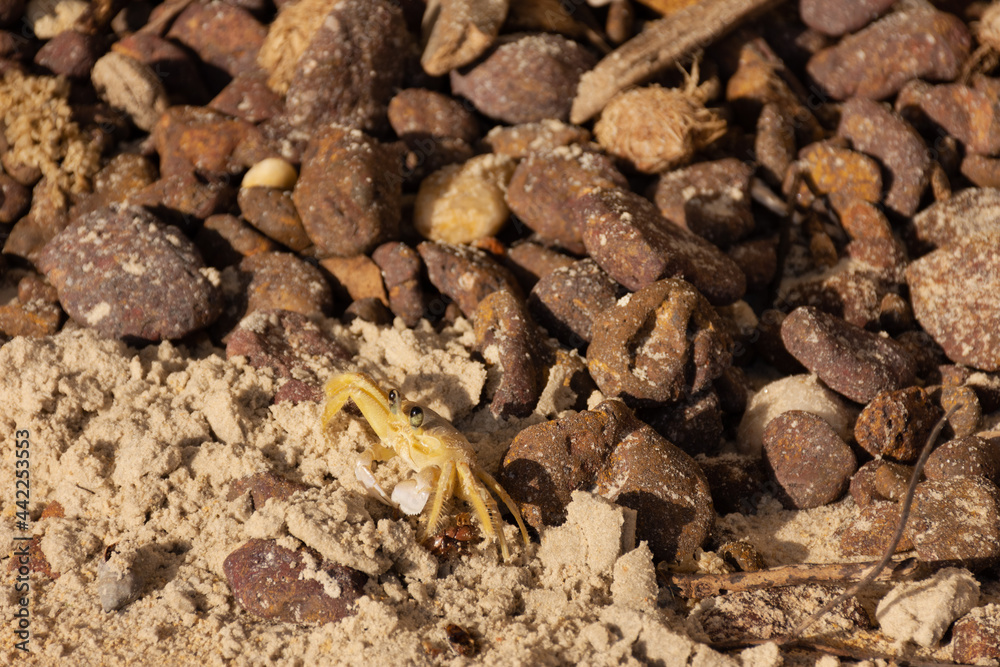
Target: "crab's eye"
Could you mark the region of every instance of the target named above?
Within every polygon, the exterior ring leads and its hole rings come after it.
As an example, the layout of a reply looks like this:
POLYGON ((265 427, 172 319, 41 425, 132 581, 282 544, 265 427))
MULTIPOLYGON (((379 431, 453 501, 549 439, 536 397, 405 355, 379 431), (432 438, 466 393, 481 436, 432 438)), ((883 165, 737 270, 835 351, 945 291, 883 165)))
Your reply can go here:
POLYGON ((394 413, 398 413, 400 406, 400 397, 398 392, 394 389, 389 391, 388 396, 390 403, 390 411, 394 413))
POLYGON ((422 425, 424 417, 423 411, 419 406, 415 406, 409 410, 409 419, 410 423, 413 428, 418 428, 422 425))

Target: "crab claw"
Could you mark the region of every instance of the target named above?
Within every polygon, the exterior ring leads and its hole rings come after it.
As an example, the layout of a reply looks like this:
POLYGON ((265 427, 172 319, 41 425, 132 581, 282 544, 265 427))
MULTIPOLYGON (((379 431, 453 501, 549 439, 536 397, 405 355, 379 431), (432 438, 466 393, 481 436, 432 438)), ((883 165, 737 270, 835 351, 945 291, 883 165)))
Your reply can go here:
POLYGON ((427 502, 434 487, 434 468, 426 468, 414 476, 401 482, 395 486, 392 493, 391 499, 406 515, 415 515, 421 513, 427 502))
POLYGON ((358 458, 355 464, 355 474, 356 478, 365 488, 369 495, 394 508, 397 505, 377 482, 371 470, 374 459, 373 455, 371 451, 364 451, 358 458))

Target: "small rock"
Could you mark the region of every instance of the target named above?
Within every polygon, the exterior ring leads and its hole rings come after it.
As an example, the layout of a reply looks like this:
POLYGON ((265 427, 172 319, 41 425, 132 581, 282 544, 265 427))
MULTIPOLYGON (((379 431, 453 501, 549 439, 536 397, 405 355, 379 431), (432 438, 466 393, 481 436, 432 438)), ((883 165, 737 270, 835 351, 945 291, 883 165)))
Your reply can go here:
POLYGON ((995 325, 1000 318, 1000 263, 996 260, 1000 245, 1000 233, 989 236, 973 236, 940 248, 911 263, 906 271, 914 313, 921 325, 943 349, 951 360, 986 371, 1000 371, 1000 337, 996 336, 995 325))
POLYGON ((320 266, 331 274, 342 291, 346 290, 347 295, 351 301, 356 301, 371 298, 378 300, 385 306, 389 305, 388 297, 383 282, 381 269, 368 255, 358 255, 351 257, 331 257, 320 261, 320 266))
POLYGON ((876 478, 878 469, 888 464, 888 460, 877 458, 862 464, 852 477, 849 488, 849 493, 859 507, 864 508, 877 501, 889 500, 881 496, 876 488, 876 478))
POLYGON ((479 123, 474 112, 454 98, 435 91, 418 88, 410 88, 399 91, 388 104, 388 119, 394 132, 404 141, 426 138, 438 139, 447 138, 458 139, 470 145, 475 144, 480 135, 479 123))
POLYGON ((306 231, 321 255, 349 256, 368 253, 380 244, 397 236, 400 217, 401 180, 398 163, 391 150, 358 131, 339 126, 330 126, 312 137, 303 157, 301 172, 293 194, 293 199, 306 231))
POLYGON ((873 159, 861 153, 826 142, 819 142, 806 147, 800 153, 800 164, 805 176, 805 182, 799 182, 799 191, 789 193, 801 199, 811 199, 814 194, 829 195, 832 204, 836 210, 840 210, 842 202, 852 202, 856 201, 879 202, 882 196, 882 183, 881 168, 873 159))
POLYGON ((910 641, 924 647, 936 646, 955 619, 965 614, 979 603, 979 583, 968 570, 956 568, 945 568, 936 572, 927 580, 899 583, 880 601, 875 614, 884 634, 899 643, 910 641))
POLYGON ((143 582, 136 570, 134 561, 135 555, 134 550, 130 557, 116 556, 115 544, 107 547, 98 565, 96 582, 96 586, 103 611, 107 613, 120 610, 138 598, 143 582))
POLYGON ((167 36, 192 49, 206 64, 219 68, 234 77, 255 67, 257 54, 267 33, 267 29, 248 12, 230 3, 216 1, 204 4, 198 3, 188 5, 173 21, 167 36))
POLYGON ((710 389, 691 395, 675 405, 653 407, 640 410, 636 415, 672 443, 690 455, 695 456, 700 454, 715 455, 722 445, 723 425, 719 398, 716 392, 710 389))
MULTIPOLYGON (((882 556, 895 534, 900 520, 900 508, 899 503, 881 500, 875 500, 861 508, 857 516, 844 523, 837 534, 841 551, 847 556, 862 556, 877 558, 882 556)), ((904 536, 895 549, 895 553, 912 550, 913 546, 909 539, 904 536)))
POLYGON ((756 572, 766 569, 765 559, 753 545, 745 541, 723 543, 716 551, 729 565, 737 567, 737 571, 748 572, 756 572))
POLYGON ((477 109, 488 117, 510 124, 534 122, 546 119, 567 120, 580 76, 593 67, 596 61, 593 55, 579 44, 556 34, 540 33, 499 37, 492 48, 475 64, 464 70, 453 70, 450 75, 452 91, 470 100, 477 109))
POLYGON ((308 316, 321 316, 329 313, 333 305, 333 297, 331 288, 319 269, 292 254, 283 252, 263 252, 245 258, 240 262, 239 270, 248 277, 246 292, 247 303, 246 314, 251 314, 257 311, 277 309, 293 311, 308 316))
POLYGON ((83 34, 74 30, 67 30, 60 33, 44 44, 35 56, 35 63, 50 70, 53 74, 82 79, 88 77, 94 65, 103 51, 102 40, 95 36, 83 34))
POLYGON ((572 201, 591 190, 602 187, 627 187, 627 181, 606 156, 573 146, 546 152, 533 152, 516 167, 507 192, 507 202, 519 220, 543 237, 576 254, 585 254, 585 249, 578 220, 566 209, 572 201))
POLYGON ((947 411, 953 407, 957 409, 951 414, 942 433, 945 438, 958 438, 972 435, 979 432, 983 414, 979 399, 974 389, 968 386, 943 386, 930 392, 933 399, 940 404, 943 410, 947 411))
POLYGON ((946 560, 976 570, 995 565, 1000 559, 1000 489, 984 477, 951 477, 945 479, 925 481, 918 485, 914 497, 908 531, 920 560, 927 561, 946 560))
POLYGON ((562 146, 569 146, 575 144, 584 144, 590 141, 591 133, 584 128, 567 124, 551 117, 540 121, 510 126, 498 125, 491 129, 483 139, 483 144, 493 152, 515 158, 525 158, 536 152, 544 154, 562 146))
POLYGON ((966 615, 956 621, 952 630, 952 657, 957 662, 968 664, 984 664, 988 658, 1000 658, 1000 605, 988 604, 973 609, 966 615))
POLYGON ((386 326, 392 324, 394 319, 394 315, 384 303, 382 300, 374 297, 365 297, 355 300, 345 309, 343 317, 343 322, 348 323, 357 318, 367 322, 371 322, 380 326, 386 326))
POLYGON ((887 282, 860 270, 842 270, 841 266, 851 266, 846 262, 834 266, 831 270, 812 277, 806 276, 784 282, 779 287, 779 296, 784 307, 791 308, 810 306, 841 319, 854 326, 867 328, 879 322, 882 301, 889 292, 890 286, 887 282))
POLYGON ((527 240, 522 240, 511 245, 506 254, 506 265, 516 276, 520 284, 527 290, 531 290, 543 276, 547 275, 556 269, 571 266, 576 261, 573 257, 535 241, 527 240))
POLYGON ((160 158, 160 171, 162 177, 187 176, 194 172, 204 176, 227 179, 253 165, 272 154, 259 130, 248 122, 232 118, 204 107, 174 106, 160 116, 152 129, 152 138, 160 158))
MULTIPOLYGON (((57 333, 62 317, 62 311, 59 306, 56 289, 37 274, 28 273, 17 281, 17 295, 5 303, 0 304, 0 333, 8 337, 21 336, 29 336, 40 337, 57 333)), ((14 277, 8 272, 8 280, 14 277)))
POLYGON ((558 525, 563 523, 573 490, 593 487, 597 493, 622 506, 637 510, 636 539, 647 540, 655 558, 673 561, 692 554, 707 539, 714 517, 708 484, 694 460, 635 418, 627 407, 619 401, 605 401, 595 409, 529 427, 516 436, 505 458, 498 480, 519 504, 525 520, 536 527, 558 525))
POLYGON ((427 301, 421 282, 423 263, 419 253, 414 249, 401 242, 388 242, 378 247, 372 254, 372 258, 381 270, 384 284, 388 294, 389 306, 394 315, 401 318, 408 327, 414 327, 426 313, 427 301))
POLYGON ((731 362, 731 340, 716 312, 698 291, 685 281, 670 279, 656 282, 623 298, 613 307, 600 314, 594 321, 593 338, 587 350, 588 369, 604 395, 621 397, 634 407, 651 403, 675 402, 709 388, 731 362))
POLYGON ((581 348, 592 340, 594 321, 603 313, 611 309, 627 291, 609 276, 592 259, 583 259, 564 267, 555 269, 541 278, 532 290, 528 300, 529 309, 535 318, 554 336, 571 347, 581 348))
POLYGON ((877 394, 862 411, 856 423, 854 433, 858 444, 873 456, 881 456, 903 462, 912 462, 917 459, 937 421, 944 413, 930 398, 922 388, 912 386, 899 390, 883 391, 877 394))
POLYGON ((210 215, 195 235, 195 242, 204 257, 210 258, 212 265, 221 268, 237 264, 245 257, 262 252, 276 251, 280 247, 275 242, 261 234, 237 217, 229 214, 210 215))
POLYGON ((704 473, 711 489, 713 504, 720 516, 733 513, 752 514, 756 509, 755 499, 761 498, 761 488, 764 482, 764 475, 759 455, 753 456, 738 454, 724 454, 710 457, 699 456, 695 459, 704 473))
POLYGON ((288 623, 321 624, 335 622, 356 613, 355 601, 362 596, 369 576, 352 568, 323 561, 319 554, 309 549, 294 551, 279 546, 272 540, 252 539, 226 557, 223 566, 230 586, 236 599, 246 610, 260 618, 288 623))
POLYGON ((801 0, 799 7, 801 20, 809 27, 824 34, 835 37, 855 32, 888 11, 893 4, 892 0, 848 0, 833 3, 822 0, 801 0))
POLYGON ((899 91, 904 84, 913 79, 938 80, 952 80, 958 76, 970 50, 971 36, 964 22, 952 15, 929 8, 898 11, 841 40, 837 45, 819 51, 807 63, 807 72, 827 94, 838 101, 853 97, 884 99, 899 91))
POLYGON ((963 144, 970 153, 986 155, 994 155, 1000 152, 1000 107, 997 103, 994 91, 985 91, 960 83, 935 85, 920 96, 919 109, 932 121, 942 129, 963 144))
POLYGON ((754 146, 754 152, 763 178, 773 185, 779 185, 784 179, 786 172, 795 159, 795 140, 794 121, 792 115, 783 109, 780 104, 772 102, 764 105, 758 118, 754 146))
POLYGON ((846 490, 857 465, 854 454, 832 426, 818 416, 802 411, 789 411, 772 420, 764 430, 763 447, 765 463, 781 491, 779 497, 783 504, 790 509, 808 509, 828 504, 840 498, 846 490))
POLYGON ((913 217, 912 221, 914 233, 917 239, 929 249, 937 248, 978 235, 1000 234, 1000 188, 967 188, 942 201, 935 202, 913 217))
POLYGON ((749 240, 736 244, 727 249, 727 254, 737 265, 745 276, 747 293, 767 288, 772 282, 777 272, 778 264, 778 252, 779 238, 773 237, 749 240))
POLYGON ((1000 480, 1000 447, 996 442, 984 439, 974 435, 967 435, 950 441, 940 446, 931 453, 923 470, 928 480, 943 480, 950 477, 965 477, 982 476, 995 483, 1000 480))
POLYGON ((203 104, 208 98, 208 93, 199 70, 197 61, 188 50, 173 41, 152 32, 143 31, 132 33, 113 43, 111 47, 111 51, 130 57, 150 67, 160 80, 174 103, 203 104))
POLYGON ((831 388, 852 400, 866 404, 881 391, 889 391, 912 385, 915 381, 914 363, 897 342, 869 332, 810 306, 796 308, 781 324, 781 337, 788 351, 831 388))
POLYGON ((0 224, 10 224, 19 220, 28 208, 31 202, 31 194, 27 187, 21 184, 5 173, 0 173, 0 224))
POLYGON ((587 252, 610 276, 629 289, 637 290, 663 278, 683 277, 697 288, 713 305, 726 305, 742 297, 745 291, 745 278, 737 265, 712 244, 666 221, 650 201, 632 192, 616 188, 600 188, 577 198, 571 205, 572 215, 577 218, 587 252))
POLYGON ((145 64, 116 52, 110 52, 98 59, 91 69, 90 74, 94 88, 103 100, 110 106, 124 111, 139 129, 150 131, 167 108, 168 102, 165 89, 151 68, 145 64))
POLYGON ((301 251, 312 245, 292 200, 291 192, 271 187, 241 187, 238 196, 238 203, 243 217, 254 227, 270 238, 297 252, 301 251))
POLYGON ((230 82, 208 103, 207 107, 251 123, 259 123, 277 116, 283 109, 282 98, 268 87, 266 74, 255 69, 240 74, 230 82))
POLYGON ((441 293, 454 301, 466 317, 471 317, 481 299, 496 291, 507 290, 517 297, 523 296, 515 278, 509 271, 489 256, 486 252, 467 246, 461 246, 441 243, 423 242, 418 245, 417 249, 426 266, 429 280, 441 293))
POLYGON ((497 291, 483 298, 478 304, 471 318, 474 323, 475 339, 475 350, 482 354, 487 363, 499 370, 500 378, 490 404, 490 412, 495 417, 526 417, 532 413, 544 386, 544 366, 538 342, 539 337, 536 326, 529 316, 524 303, 507 291, 497 291))
POLYGON ((430 175, 422 181, 414 204, 413 227, 424 237, 432 241, 461 244, 496 235, 506 223, 510 213, 505 198, 506 191, 515 167, 512 159, 494 154, 483 154, 460 164, 448 165, 430 175))
POLYGON ((79 219, 44 247, 37 264, 57 289, 63 309, 81 325, 93 327, 107 337, 154 341, 179 337, 212 323, 221 313, 217 271, 205 267, 193 243, 174 227, 162 224, 155 216, 138 207, 110 206, 79 219))
POLYGON ((262 509, 268 500, 274 498, 279 501, 288 499, 297 492, 309 489, 308 485, 287 479, 271 471, 264 471, 241 477, 231 483, 226 499, 231 502, 245 493, 249 493, 255 510, 262 509))
POLYGON ((655 202, 663 216, 672 222, 718 245, 725 246, 735 243, 754 230, 754 218, 751 210, 750 185, 754 167, 735 158, 726 158, 721 160, 699 163, 686 168, 668 172, 661 175, 655 190, 655 202))

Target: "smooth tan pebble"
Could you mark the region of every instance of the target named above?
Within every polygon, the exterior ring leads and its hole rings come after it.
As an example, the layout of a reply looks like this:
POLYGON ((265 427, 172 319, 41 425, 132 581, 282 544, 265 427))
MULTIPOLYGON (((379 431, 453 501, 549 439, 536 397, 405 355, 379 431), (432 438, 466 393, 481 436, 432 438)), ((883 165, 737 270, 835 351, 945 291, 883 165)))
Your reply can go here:
POLYGON ((247 188, 261 186, 290 190, 295 186, 298 176, 294 167, 284 159, 276 157, 270 157, 260 161, 248 170, 241 184, 241 188, 247 188))

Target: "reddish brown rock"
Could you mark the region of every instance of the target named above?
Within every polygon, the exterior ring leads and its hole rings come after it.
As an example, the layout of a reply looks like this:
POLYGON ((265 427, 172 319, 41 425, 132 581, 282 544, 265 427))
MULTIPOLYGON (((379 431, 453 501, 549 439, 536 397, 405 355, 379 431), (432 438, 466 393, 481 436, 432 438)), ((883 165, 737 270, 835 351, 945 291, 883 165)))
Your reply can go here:
POLYGON ((882 391, 889 391, 913 385, 915 378, 914 362, 897 342, 869 332, 810 306, 804 306, 796 309, 785 318, 781 325, 781 338, 790 353, 831 388, 854 401, 866 403, 882 391))
POLYGON ((195 246, 175 227, 163 224, 153 215, 139 207, 113 206, 84 216, 53 239, 41 252, 37 264, 56 288, 64 310, 82 326, 94 328, 107 337, 147 341, 177 338, 212 323, 222 311, 217 272, 205 267, 195 246))
POLYGON ((409 51, 409 37, 401 9, 389 0, 347 0, 332 5, 329 13, 298 60, 286 97, 286 121, 303 132, 313 133, 331 124, 336 124, 367 131, 380 131, 386 124, 387 104, 403 78, 405 59, 409 51))
POLYGON ((346 291, 347 295, 352 302, 367 299, 376 299, 387 307, 389 302, 382 276, 381 268, 367 255, 357 255, 352 257, 332 257, 321 260, 320 266, 332 275, 341 291, 346 291))
MULTIPOLYGON (((0 333, 7 337, 22 336, 40 337, 56 333, 62 318, 62 311, 59 306, 56 289, 36 273, 31 272, 26 274, 17 281, 17 295, 5 303, 0 303, 0 333)), ((8 272, 7 279, 11 280, 15 277, 8 272)))
POLYGON ((911 217, 916 211, 931 174, 931 162, 930 155, 922 138, 903 118, 886 106, 862 97, 857 97, 847 101, 842 107, 838 135, 848 139, 856 150, 876 158, 888 174, 886 191, 883 203, 886 207, 902 216, 911 217))
POLYGON ((924 561, 952 561, 973 571, 994 565, 1000 560, 1000 489, 983 477, 951 477, 946 479, 926 481, 918 485, 915 493, 908 530, 919 558, 924 561))
POLYGON ((339 126, 331 126, 313 136, 303 157, 301 173, 294 190, 293 199, 305 229, 320 255, 350 256, 369 253, 381 243, 395 238, 399 231, 401 184, 398 161, 393 151, 359 131, 339 126))
POLYGON ((226 499, 232 501, 246 493, 250 495, 255 510, 262 509, 268 500, 272 498, 279 500, 286 500, 297 492, 309 489, 308 485, 285 478, 270 471, 264 471, 245 476, 232 482, 229 489, 226 499))
POLYGON ((243 608, 260 618, 288 623, 324 624, 338 621, 356 613, 355 603, 363 594, 368 578, 364 573, 342 565, 325 562, 319 554, 309 549, 294 551, 280 546, 272 540, 252 539, 226 557, 223 566, 227 580, 235 598, 243 608), (318 576, 306 577, 306 570, 319 570, 313 574, 329 576, 341 591, 339 597, 331 597, 318 576), (319 565, 307 565, 308 561, 319 565))
POLYGON ((861 153, 827 142, 818 142, 805 147, 799 155, 805 182, 799 184, 799 191, 790 193, 806 203, 816 194, 829 195, 834 208, 839 210, 842 203, 857 201, 879 202, 882 195, 882 179, 880 167, 873 159, 861 153))
POLYGON ((274 155, 265 144, 263 136, 255 126, 245 121, 232 118, 204 107, 176 106, 169 109, 159 118, 152 130, 151 136, 160 158, 160 173, 165 178, 188 175, 194 171, 209 177, 227 177, 240 172, 265 158, 274 155))
POLYGON ((828 504, 840 498, 847 489, 851 477, 858 467, 854 454, 829 423, 817 416, 800 410, 793 410, 782 414, 769 422, 764 432, 763 441, 765 466, 780 489, 779 498, 785 506, 791 509, 807 509, 828 504))
POLYGON ((758 456, 734 454, 724 454, 713 457, 698 456, 696 460, 703 471, 710 485, 714 506, 721 517, 736 512, 751 514, 756 510, 756 504, 762 497, 761 489, 764 482, 764 473, 758 456))
POLYGON ((750 187, 753 166, 734 158, 726 158, 716 161, 699 163, 688 167, 667 172, 661 175, 656 186, 654 200, 662 215, 672 222, 718 245, 727 246, 741 239, 754 229, 754 218, 751 210, 750 187))
POLYGON ((193 50, 206 64, 219 68, 234 77, 255 67, 257 54, 267 33, 267 29, 248 12, 230 3, 215 1, 204 4, 198 3, 189 4, 173 21, 167 37, 176 40, 193 50))
POLYGON ((580 347, 592 340, 594 320, 613 306, 627 292, 608 275, 591 259, 583 259, 564 267, 553 270, 540 279, 529 296, 528 305, 535 318, 554 336, 571 347, 580 347))
POLYGON ((838 100, 856 97, 883 99, 899 91, 904 84, 913 79, 952 80, 958 75, 970 49, 971 37, 964 22, 952 15, 928 7, 896 12, 843 39, 836 45, 816 53, 807 64, 808 73, 828 95, 838 100))
POLYGON ((279 249, 278 245, 235 216, 227 214, 219 214, 208 217, 196 234, 194 241, 209 264, 220 268, 237 264, 245 257, 262 252, 275 251, 279 249))
POLYGON ((622 299, 595 319, 593 327, 593 338, 587 350, 588 367, 593 378, 605 395, 620 397, 634 406, 652 403, 673 402, 707 389, 731 362, 731 340, 715 310, 690 284, 682 280, 670 279, 656 282, 622 299))
POLYGON ((301 251, 312 245, 296 209, 290 192, 276 188, 259 186, 240 189, 237 200, 243 217, 254 227, 270 238, 296 252, 301 251))
POLYGON ((610 276, 629 289, 636 290, 663 278, 682 277, 696 287, 713 305, 725 305, 738 299, 745 293, 745 277, 736 264, 712 244, 674 225, 662 217, 652 202, 632 192, 616 188, 594 190, 571 203, 572 215, 578 219, 587 252, 610 276))
POLYGON ((381 269, 383 281, 388 294, 388 303, 393 314, 403 320, 407 326, 414 327, 426 313, 427 297, 421 283, 421 275, 423 268, 423 262, 418 251, 401 242, 388 242, 378 247, 372 255, 372 259, 381 269))
POLYGON ((1000 319, 1000 233, 989 236, 973 236, 938 249, 911 263, 906 271, 914 313, 921 325, 943 349, 951 360, 986 371, 1000 370, 1000 339, 995 326, 1000 319))
POLYGON ((941 480, 951 477, 963 477, 982 476, 995 483, 1000 480, 1000 443, 973 435, 969 435, 949 441, 933 451, 927 461, 924 472, 928 480, 941 480))
POLYGON ((31 194, 27 187, 21 184, 5 173, 0 173, 0 224, 9 224, 18 220, 28 208, 31 201, 31 194))
POLYGON ((530 427, 517 434, 505 458, 498 480, 518 503, 526 521, 536 527, 561 524, 573 490, 592 488, 613 502, 637 511, 636 539, 647 540, 655 558, 673 561, 690 554, 705 542, 715 517, 708 484, 696 462, 633 416, 630 410, 618 401, 605 401, 595 409, 530 427))
POLYGON ((246 296, 247 302, 246 315, 261 310, 288 310, 310 316, 322 316, 328 314, 333 304, 332 290, 320 270, 295 255, 283 252, 263 252, 245 258, 240 262, 239 269, 247 278, 246 296))
POLYGON ((513 244, 508 250, 505 257, 507 266, 515 275, 526 290, 531 290, 542 277, 546 276, 554 270, 572 265, 576 260, 571 256, 535 241, 525 240, 513 244))
POLYGON ((419 88, 410 88, 399 91, 388 104, 388 120, 394 132, 406 142, 421 138, 431 138, 435 139, 448 138, 458 139, 472 146, 479 138, 480 132, 479 123, 473 111, 454 98, 435 91, 419 88))
POLYGON ((970 86, 956 83, 933 86, 920 97, 919 107, 926 116, 953 137, 964 144, 967 151, 984 155, 994 155, 1000 152, 1000 105, 996 99, 994 91, 983 91, 970 86))
POLYGON ((918 387, 909 387, 900 390, 884 391, 875 396, 860 414, 855 425, 855 438, 860 446, 874 456, 883 456, 897 461, 912 462, 917 458, 937 420, 943 415, 942 410, 932 402, 926 392, 918 387))
POLYGON ((172 40, 164 38, 152 32, 140 31, 129 34, 111 45, 111 50, 134 59, 149 66, 161 81, 175 103, 196 104, 204 103, 208 98, 208 93, 198 67, 197 61, 190 52, 172 40))
POLYGON ((35 63, 48 69, 55 74, 73 78, 88 78, 96 62, 106 47, 98 37, 81 33, 74 30, 65 30, 46 42, 37 53, 35 57, 35 63))
POLYGON ((282 98, 268 87, 266 74, 259 70, 250 70, 237 76, 217 95, 208 103, 208 107, 231 116, 252 123, 258 123, 277 116, 284 108, 282 98))
POLYGON ((594 66, 596 60, 592 54, 579 44, 556 34, 539 33, 504 36, 498 39, 493 47, 475 64, 466 69, 451 71, 451 85, 453 93, 468 98, 478 110, 488 117, 510 124, 534 122, 548 119, 567 120, 580 76, 594 66))
POLYGON ((840 2, 830 2, 823 0, 802 0, 799 5, 800 19, 812 29, 824 34, 836 37, 857 31, 889 10, 893 3, 892 0, 847 0, 840 2))
POLYGON ((781 294, 783 305, 788 308, 803 306, 813 307, 842 319, 848 323, 858 327, 867 328, 879 322, 881 302, 888 292, 889 286, 885 281, 861 272, 844 271, 803 281, 793 285, 781 294))
POLYGON ((985 659, 1000 658, 1000 606, 994 603, 972 609, 970 613, 956 621, 952 629, 952 657, 957 662, 968 664, 982 664, 985 659))
POLYGON ((777 272, 778 262, 777 254, 779 242, 777 236, 768 238, 756 239, 735 244, 727 250, 727 254, 737 265, 745 275, 747 290, 749 292, 766 288, 774 279, 777 272))
POLYGON ((667 406, 657 406, 638 410, 637 416, 677 447, 692 456, 717 454, 722 444, 722 437, 724 428, 719 397, 713 389, 707 389, 690 396, 675 404, 667 406))
POLYGON ((471 318, 474 324, 475 338, 475 349, 501 374, 490 404, 490 412, 494 417, 505 418, 510 416, 525 417, 532 413, 545 383, 543 358, 544 350, 540 348, 539 334, 536 326, 528 314, 526 304, 508 291, 502 290, 488 295, 479 302, 471 318))
POLYGON ((516 280, 508 270, 490 257, 486 252, 471 247, 432 242, 423 242, 418 245, 417 249, 427 268, 428 279, 441 293, 454 301, 466 317, 471 317, 480 301, 493 292, 507 290, 517 297, 524 297, 516 280))
POLYGON ((919 242, 927 248, 939 248, 956 241, 961 241, 975 235, 1000 234, 1000 188, 967 188, 942 201, 935 202, 913 217, 912 222, 914 234, 919 242))
MULTIPOLYGON (((861 509, 858 515, 844 524, 837 535, 842 552, 848 556, 866 556, 872 558, 877 558, 882 556, 895 534, 900 518, 900 507, 897 502, 875 501, 861 509)), ((911 550, 913 546, 909 539, 905 538, 896 546, 895 553, 911 550)))
POLYGON ((569 211, 570 203, 595 188, 627 188, 627 181, 607 156, 573 147, 546 152, 533 152, 517 166, 508 186, 506 200, 512 212, 525 224, 541 236, 576 254, 584 254, 585 250, 578 218, 569 211))

